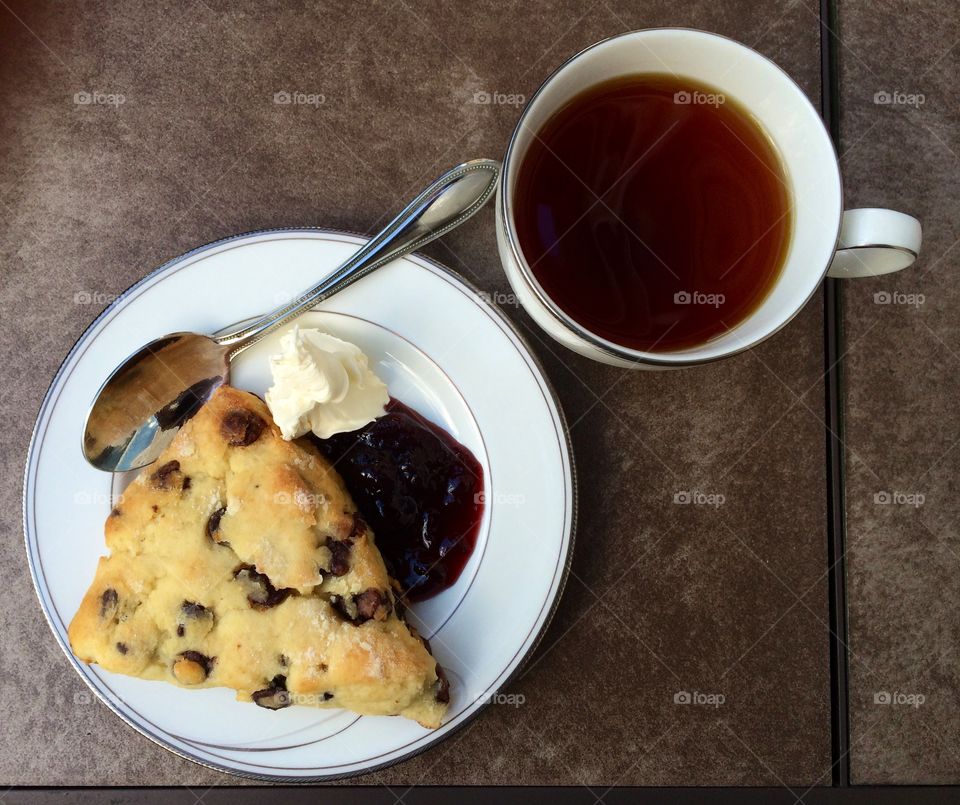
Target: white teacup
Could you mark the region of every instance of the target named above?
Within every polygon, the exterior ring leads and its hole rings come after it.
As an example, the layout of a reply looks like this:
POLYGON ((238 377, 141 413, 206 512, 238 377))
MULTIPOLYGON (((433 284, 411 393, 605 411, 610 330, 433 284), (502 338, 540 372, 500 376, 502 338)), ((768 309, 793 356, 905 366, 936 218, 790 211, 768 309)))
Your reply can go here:
POLYGON ((921 224, 909 215, 885 209, 859 209, 843 212, 841 178, 835 149, 817 111, 793 80, 777 65, 750 48, 720 35, 689 29, 651 29, 623 34, 597 43, 569 59, 543 83, 524 110, 507 148, 497 202, 497 233, 500 256, 511 285, 521 303, 539 325, 556 340, 580 354, 614 365, 636 368, 670 368, 703 363, 738 353, 768 338, 791 320, 816 290, 824 276, 839 277, 874 276, 906 268, 915 261, 921 245, 921 224), (588 331, 563 311, 539 285, 519 246, 513 213, 514 196, 518 172, 531 141, 553 113, 583 90, 612 78, 643 73, 671 73, 717 89, 749 111, 766 131, 780 155, 792 195, 793 233, 779 279, 762 303, 741 323, 706 343, 676 351, 646 352, 625 347, 588 331))

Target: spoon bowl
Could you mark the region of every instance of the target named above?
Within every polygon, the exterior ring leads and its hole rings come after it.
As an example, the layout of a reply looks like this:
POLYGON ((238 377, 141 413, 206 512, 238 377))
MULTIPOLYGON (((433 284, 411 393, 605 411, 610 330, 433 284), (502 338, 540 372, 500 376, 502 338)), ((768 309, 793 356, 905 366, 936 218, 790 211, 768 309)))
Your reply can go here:
POLYGON ((83 444, 84 455, 98 469, 118 472, 141 467, 153 462, 172 440, 181 425, 207 400, 214 390, 228 380, 230 348, 209 337, 192 333, 175 333, 150 342, 132 355, 111 374, 99 391, 86 423, 83 444))

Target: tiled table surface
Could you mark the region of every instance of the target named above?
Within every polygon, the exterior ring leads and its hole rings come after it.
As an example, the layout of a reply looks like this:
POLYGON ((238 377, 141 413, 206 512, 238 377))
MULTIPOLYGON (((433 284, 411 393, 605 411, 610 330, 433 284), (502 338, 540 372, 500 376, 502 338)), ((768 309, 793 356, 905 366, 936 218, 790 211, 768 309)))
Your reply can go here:
POLYGON ((848 546, 851 671, 851 774, 854 782, 960 783, 960 585, 957 580, 960 563, 958 472, 960 461, 957 403, 960 387, 959 248, 960 110, 960 19, 955 4, 939 2, 922 4, 854 2, 840 7, 842 160, 848 206, 888 206, 914 213, 924 222, 924 256, 910 272, 862 281, 847 289, 844 305, 848 546), (894 704, 877 704, 886 693, 894 704))
MULTIPOLYGON (((1 466, 6 478, 0 511, 7 606, 0 608, 0 711, 3 723, 0 781, 10 784, 219 785, 236 780, 181 760, 138 736, 98 704, 74 704, 83 687, 52 639, 36 603, 22 549, 18 483, 34 418, 49 380, 78 335, 112 297, 170 256, 229 234, 266 227, 316 225, 367 232, 426 178, 462 158, 501 155, 520 108, 477 101, 481 93, 529 96, 554 65, 590 42, 632 28, 681 24, 727 33, 775 59, 819 103, 819 9, 817 3, 741 0, 719 3, 529 3, 237 4, 197 0, 179 3, 0 3, 0 266, 1 466), (322 105, 276 105, 279 91, 322 94, 322 105), (75 104, 75 92, 123 94, 121 105, 75 104)), ((524 695, 523 707, 492 707, 453 738, 411 761, 362 779, 390 784, 483 783, 791 785, 799 789, 831 781, 822 299, 817 295, 790 326, 759 348, 720 364, 676 373, 628 373, 591 363, 545 340, 520 310, 506 306, 545 363, 572 427, 582 503, 570 584, 544 642, 510 691, 524 695), (680 690, 723 694, 719 708, 673 704, 680 690), (673 504, 683 489, 723 495, 720 507, 673 504)), ((891 280, 860 283, 845 292, 851 609, 853 768, 856 782, 960 780, 956 653, 958 605, 953 401, 959 348, 951 307, 957 202, 956 52, 957 16, 948 6, 912 11, 860 0, 842 5, 844 163, 850 204, 900 206, 926 222, 927 251, 916 272, 891 280), (920 708, 874 706, 875 691, 925 692, 920 708), (872 95, 882 90, 926 93, 920 107, 876 106, 872 95), (923 507, 874 505, 873 493, 923 491, 923 507), (874 292, 924 293, 923 306, 873 304, 874 292)), ((508 290, 496 255, 491 208, 427 252, 490 292, 508 290)))

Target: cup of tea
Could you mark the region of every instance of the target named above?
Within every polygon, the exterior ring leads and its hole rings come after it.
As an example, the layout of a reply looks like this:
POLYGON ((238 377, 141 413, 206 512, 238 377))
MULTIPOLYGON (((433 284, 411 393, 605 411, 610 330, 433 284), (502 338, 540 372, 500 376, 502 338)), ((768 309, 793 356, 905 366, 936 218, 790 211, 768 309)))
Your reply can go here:
POLYGON ((825 277, 874 276, 906 268, 915 261, 921 245, 921 224, 909 215, 886 209, 843 210, 839 160, 820 116, 796 83, 776 64, 746 46, 716 34, 687 29, 650 29, 623 34, 597 43, 569 59, 544 82, 525 107, 507 148, 497 200, 497 234, 500 257, 515 294, 534 320, 556 340, 583 355, 617 366, 657 369, 694 365, 739 353, 776 333, 798 313, 825 277))

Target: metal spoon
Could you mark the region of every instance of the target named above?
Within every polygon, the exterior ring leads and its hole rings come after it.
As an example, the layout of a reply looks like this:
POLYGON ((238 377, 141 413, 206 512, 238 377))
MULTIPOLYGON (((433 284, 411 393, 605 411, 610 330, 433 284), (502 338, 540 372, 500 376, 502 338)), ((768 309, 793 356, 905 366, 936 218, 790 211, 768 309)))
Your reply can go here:
POLYGON ((492 160, 474 160, 460 165, 443 174, 416 197, 381 232, 314 287, 250 325, 224 335, 213 337, 183 332, 171 334, 143 346, 113 372, 100 389, 87 418, 82 446, 85 457, 93 466, 104 471, 119 472, 140 468, 153 462, 168 445, 184 422, 205 402, 216 388, 229 380, 229 361, 243 350, 372 271, 419 248, 455 228, 479 210, 495 190, 501 164, 492 160))

